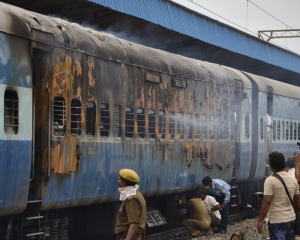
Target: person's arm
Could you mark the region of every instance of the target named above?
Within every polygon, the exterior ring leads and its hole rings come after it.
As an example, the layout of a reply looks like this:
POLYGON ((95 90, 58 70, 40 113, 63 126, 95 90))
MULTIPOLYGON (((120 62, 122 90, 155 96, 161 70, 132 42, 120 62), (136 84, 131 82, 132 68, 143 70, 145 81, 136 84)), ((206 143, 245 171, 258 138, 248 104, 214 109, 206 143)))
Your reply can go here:
POLYGON ((261 235, 262 229, 262 225, 263 221, 267 214, 269 210, 272 198, 273 197, 269 195, 265 195, 263 199, 263 201, 261 207, 260 214, 258 219, 257 228, 258 231, 261 235))
POLYGON ((127 233, 126 240, 134 240, 135 238, 136 232, 137 234, 138 226, 139 226, 138 223, 130 223, 130 226, 127 233))
POLYGON ((293 159, 295 166, 295 177, 298 183, 300 183, 300 155, 298 154, 296 154, 293 158, 293 159))
POLYGON ((296 208, 299 213, 300 211, 300 195, 294 195, 293 200, 296 208))
POLYGON ((224 202, 221 205, 220 203, 221 207, 221 208, 225 208, 225 206, 229 203, 230 199, 230 186, 226 183, 224 181, 225 185, 223 187, 222 185, 220 189, 225 196, 224 202))
POLYGON ((223 208, 219 205, 221 204, 217 204, 217 205, 209 209, 209 213, 210 212, 216 211, 219 210, 223 208))

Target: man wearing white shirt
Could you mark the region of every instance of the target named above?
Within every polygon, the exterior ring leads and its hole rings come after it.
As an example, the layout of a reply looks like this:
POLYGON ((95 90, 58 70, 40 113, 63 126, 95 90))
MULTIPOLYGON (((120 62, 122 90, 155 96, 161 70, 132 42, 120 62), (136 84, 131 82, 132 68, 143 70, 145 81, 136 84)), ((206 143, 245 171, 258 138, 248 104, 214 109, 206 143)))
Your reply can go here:
POLYGON ((211 225, 212 231, 213 231, 217 230, 217 226, 218 226, 221 220, 221 215, 219 211, 221 209, 222 209, 221 207, 214 197, 208 195, 208 192, 204 189, 205 190, 200 190, 201 199, 203 200, 206 208, 207 208, 209 215, 211 219, 211 225))

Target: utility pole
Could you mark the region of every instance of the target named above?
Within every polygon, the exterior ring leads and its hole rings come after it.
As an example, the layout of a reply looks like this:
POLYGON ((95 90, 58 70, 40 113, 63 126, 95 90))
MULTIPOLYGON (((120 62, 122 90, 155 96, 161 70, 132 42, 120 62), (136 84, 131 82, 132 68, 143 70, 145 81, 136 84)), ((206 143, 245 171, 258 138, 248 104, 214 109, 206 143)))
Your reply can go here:
POLYGON ((286 29, 284 30, 266 30, 258 31, 258 37, 262 39, 264 39, 264 37, 267 37, 266 41, 270 41, 271 39, 280 38, 293 38, 300 37, 300 29, 286 29))

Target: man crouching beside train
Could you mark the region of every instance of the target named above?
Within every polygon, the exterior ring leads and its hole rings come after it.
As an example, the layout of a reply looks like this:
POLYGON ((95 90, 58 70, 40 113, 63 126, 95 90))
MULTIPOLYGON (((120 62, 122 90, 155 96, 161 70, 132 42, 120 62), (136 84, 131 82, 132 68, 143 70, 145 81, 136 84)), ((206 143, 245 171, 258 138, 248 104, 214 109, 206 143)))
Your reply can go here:
POLYGON ((135 171, 128 169, 123 169, 119 171, 118 184, 118 189, 120 193, 120 199, 122 202, 118 214, 117 223, 115 229, 115 231, 119 240, 140 240, 145 238, 146 211, 146 203, 144 198, 142 194, 138 190, 139 186, 137 184, 139 181, 139 177, 135 171))
POLYGON ((267 213, 268 215, 268 225, 270 240, 295 239, 294 226, 295 228, 295 214, 293 204, 294 204, 299 212, 300 208, 300 198, 298 185, 296 179, 285 171, 284 172, 285 164, 285 159, 282 153, 276 152, 272 152, 269 156, 270 169, 274 173, 266 179, 264 185, 264 196, 258 220, 257 228, 259 233, 263 232, 262 231, 262 223, 267 213), (288 198, 290 194, 291 199, 288 198))
POLYGON ((221 221, 217 228, 218 230, 214 232, 217 232, 221 234, 225 234, 227 230, 228 220, 228 211, 230 199, 231 194, 230 193, 231 186, 224 181, 220 179, 212 179, 208 176, 207 176, 203 178, 202 182, 204 186, 204 188, 208 190, 212 196, 216 198, 217 202, 219 202, 221 207, 220 211, 221 217, 221 221))

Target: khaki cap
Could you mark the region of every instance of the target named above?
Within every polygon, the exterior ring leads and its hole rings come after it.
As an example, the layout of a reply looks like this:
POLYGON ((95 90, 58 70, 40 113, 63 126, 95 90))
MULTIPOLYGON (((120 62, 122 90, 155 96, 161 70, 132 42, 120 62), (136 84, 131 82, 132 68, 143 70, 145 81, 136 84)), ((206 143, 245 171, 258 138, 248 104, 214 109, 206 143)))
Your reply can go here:
POLYGON ((139 178, 138 174, 134 171, 130 169, 122 169, 122 171, 121 169, 119 173, 120 177, 121 177, 126 180, 131 182, 135 183, 139 182, 139 178))

